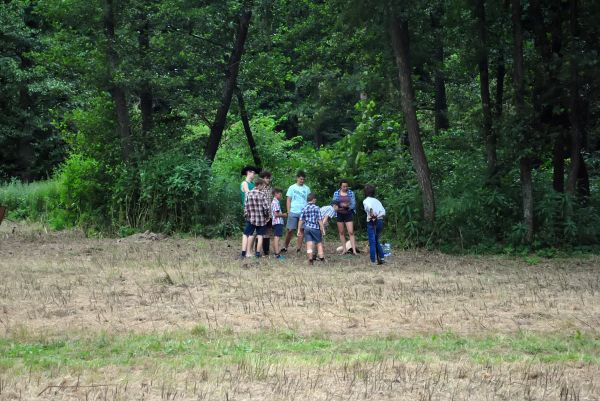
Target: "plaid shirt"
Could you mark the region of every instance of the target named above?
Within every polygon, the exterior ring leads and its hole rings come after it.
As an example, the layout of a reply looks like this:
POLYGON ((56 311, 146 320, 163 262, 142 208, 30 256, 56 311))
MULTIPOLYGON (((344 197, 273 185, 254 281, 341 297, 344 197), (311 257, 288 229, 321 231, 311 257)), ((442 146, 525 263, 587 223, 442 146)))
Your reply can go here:
POLYGON ((303 223, 305 228, 320 229, 319 221, 321 221, 320 208, 313 203, 308 203, 302 210, 300 215, 300 219, 303 223))
MULTIPOLYGON (((347 190, 347 195, 350 199, 350 203, 348 207, 349 209, 350 210, 355 212, 356 210, 356 200, 354 192, 350 189, 347 190)), ((335 204, 333 203, 338 203, 339 205, 340 197, 340 191, 339 189, 334 192, 334 193, 331 205, 335 204)))
POLYGON ((336 213, 333 207, 334 206, 327 205, 322 207, 321 206, 320 211, 321 219, 324 219, 327 215, 330 219, 336 217, 336 213))
POLYGON ((264 196, 262 192, 257 189, 254 189, 247 193, 244 211, 245 218, 252 224, 256 226, 265 226, 270 219, 270 206, 267 199, 264 196))
POLYGON ((274 198, 273 199, 271 203, 271 212, 272 224, 275 225, 279 224, 283 224, 283 218, 281 217, 276 217, 277 213, 281 213, 281 207, 278 199, 274 198))

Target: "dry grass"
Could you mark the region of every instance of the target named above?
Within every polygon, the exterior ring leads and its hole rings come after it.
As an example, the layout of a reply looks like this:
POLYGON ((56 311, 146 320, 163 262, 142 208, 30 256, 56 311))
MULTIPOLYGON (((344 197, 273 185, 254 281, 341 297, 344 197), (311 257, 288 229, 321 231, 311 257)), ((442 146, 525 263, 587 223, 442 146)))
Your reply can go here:
MULTIPOLYGON (((600 326, 600 289, 599 258, 543 260, 532 266, 517 258, 456 256, 424 252, 404 252, 391 258, 385 268, 370 266, 366 254, 357 258, 332 256, 326 264, 309 268, 303 258, 292 255, 283 263, 269 258, 247 266, 233 260, 239 247, 238 241, 211 241, 200 239, 169 239, 158 241, 139 239, 85 239, 79 232, 45 232, 43 228, 3 223, 0 229, 0 336, 22 342, 64 338, 83 338, 103 334, 156 333, 180 330, 189 331, 200 324, 210 330, 227 330, 234 335, 279 330, 334 339, 380 336, 410 336, 452 332, 460 336, 513 335, 523 331, 540 335, 571 335, 579 332, 597 339, 600 326)), ((464 360, 417 363, 386 359, 382 361, 293 366, 255 360, 217 369, 189 369, 184 372, 174 368, 116 367, 77 372, 61 370, 18 374, 0 365, 0 399, 166 400, 317 399, 321 400, 384 399, 428 400, 475 399, 525 399, 598 400, 600 392, 598 364, 544 364, 504 363, 486 365, 464 360)))

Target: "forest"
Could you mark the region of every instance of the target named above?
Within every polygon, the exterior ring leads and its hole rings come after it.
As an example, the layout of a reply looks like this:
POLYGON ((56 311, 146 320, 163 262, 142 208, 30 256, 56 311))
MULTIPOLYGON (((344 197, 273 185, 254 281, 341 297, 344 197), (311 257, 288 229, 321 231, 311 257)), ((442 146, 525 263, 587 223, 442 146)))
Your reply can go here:
POLYGON ((3 0, 0 9, 0 204, 8 208, 8 218, 43 221, 56 230, 81 226, 87 234, 108 233, 124 236, 144 230, 188 233, 211 237, 238 236, 243 220, 239 199, 240 169, 249 163, 272 172, 274 186, 288 188, 298 170, 306 170, 306 181, 321 203, 328 203, 340 179, 348 179, 358 195, 365 184, 374 184, 387 211, 385 237, 400 247, 430 247, 449 251, 506 252, 535 249, 592 249, 600 238, 600 2, 589 0, 438 0, 413 2, 398 0, 3 0))

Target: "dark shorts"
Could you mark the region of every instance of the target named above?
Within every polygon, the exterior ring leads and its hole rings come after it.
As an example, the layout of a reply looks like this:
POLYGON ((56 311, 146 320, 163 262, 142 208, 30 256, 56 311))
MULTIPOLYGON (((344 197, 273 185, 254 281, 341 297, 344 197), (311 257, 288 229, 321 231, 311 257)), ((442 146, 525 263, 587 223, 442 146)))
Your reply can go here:
POLYGON ((256 235, 263 236, 266 234, 267 228, 266 226, 256 226, 250 223, 251 222, 246 222, 246 225, 243 232, 245 236, 246 235, 249 236, 253 235, 256 230, 256 235))
POLYGON ((345 213, 347 214, 342 214, 338 212, 336 218, 337 222, 341 222, 344 223, 348 222, 352 222, 353 220, 354 213, 353 212, 345 213))
POLYGON ((273 225, 273 235, 276 237, 281 237, 283 236, 284 226, 283 224, 275 224, 277 225, 273 225))
POLYGON ((304 228, 304 240, 307 242, 311 241, 317 243, 317 244, 322 242, 322 235, 320 229, 304 228))

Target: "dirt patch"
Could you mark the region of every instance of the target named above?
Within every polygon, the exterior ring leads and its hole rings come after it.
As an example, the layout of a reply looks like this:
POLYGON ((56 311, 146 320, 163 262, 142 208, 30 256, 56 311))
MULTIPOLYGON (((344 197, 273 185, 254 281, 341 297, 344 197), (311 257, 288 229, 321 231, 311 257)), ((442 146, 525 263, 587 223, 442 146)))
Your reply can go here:
POLYGON ((144 234, 136 239, 87 239, 79 232, 46 232, 43 228, 19 227, 14 234, 8 226, 1 229, 0 258, 0 332, 3 336, 60 334, 66 332, 100 332, 119 333, 189 329, 198 324, 213 328, 228 328, 236 332, 276 329, 292 330, 301 334, 321 333, 334 337, 356 337, 372 335, 409 335, 451 332, 463 335, 508 334, 521 331, 563 333, 589 332, 597 335, 600 324, 600 276, 597 271, 598 257, 564 260, 544 260, 533 267, 514 257, 459 257, 427 252, 402 252, 393 256, 383 268, 370 265, 366 254, 357 257, 334 255, 335 243, 327 244, 328 261, 310 268, 302 255, 288 254, 286 261, 265 258, 242 263, 234 260, 239 244, 235 241, 216 241, 200 239, 153 239, 153 235, 144 234))

